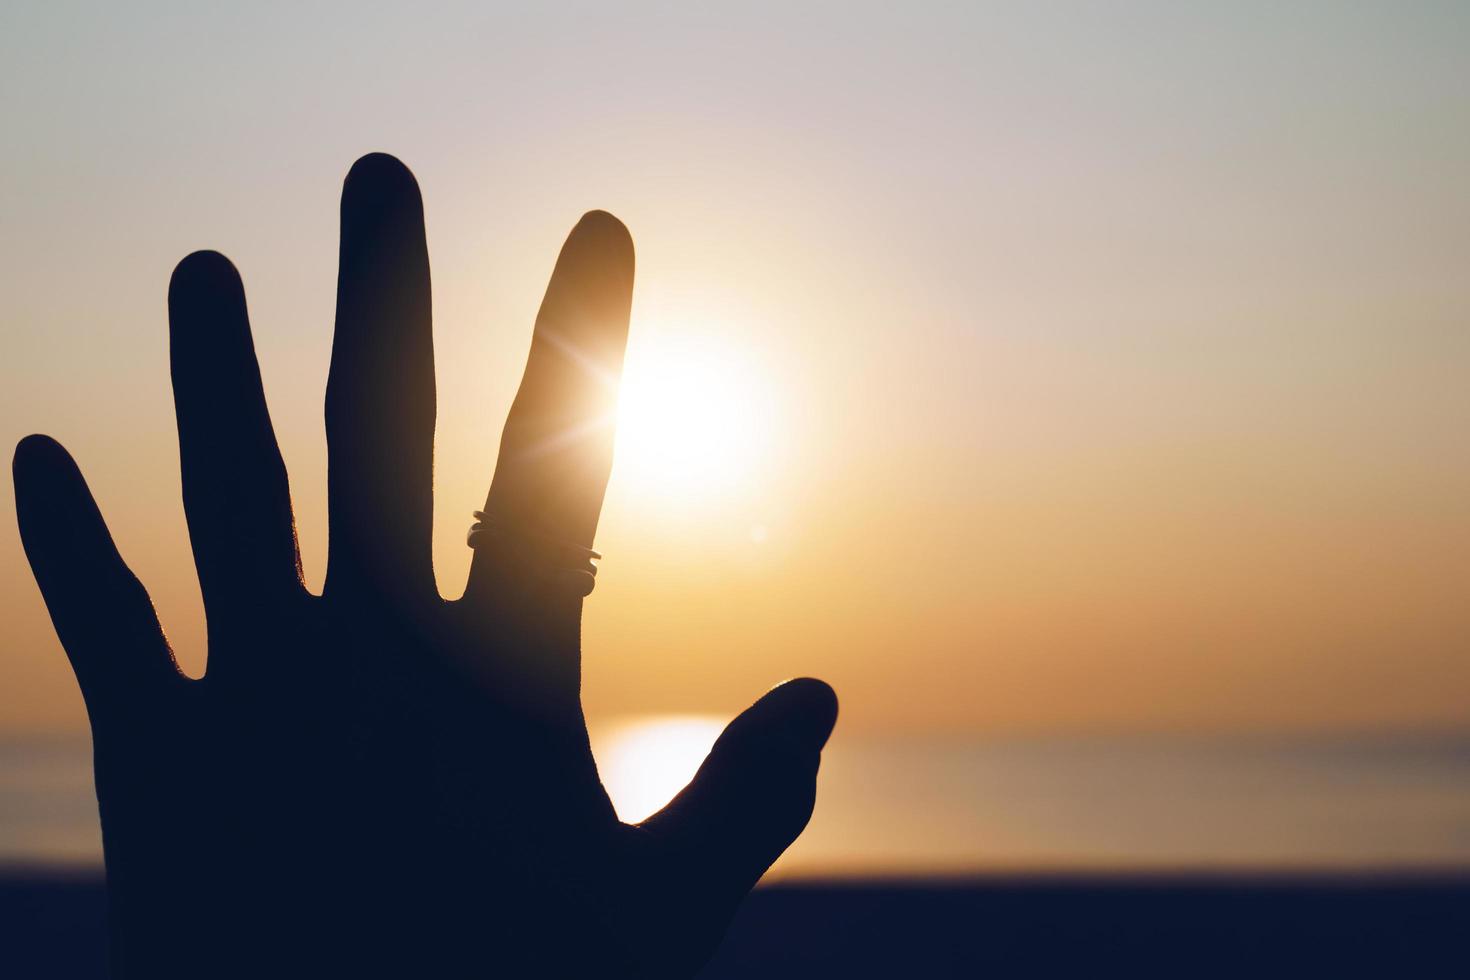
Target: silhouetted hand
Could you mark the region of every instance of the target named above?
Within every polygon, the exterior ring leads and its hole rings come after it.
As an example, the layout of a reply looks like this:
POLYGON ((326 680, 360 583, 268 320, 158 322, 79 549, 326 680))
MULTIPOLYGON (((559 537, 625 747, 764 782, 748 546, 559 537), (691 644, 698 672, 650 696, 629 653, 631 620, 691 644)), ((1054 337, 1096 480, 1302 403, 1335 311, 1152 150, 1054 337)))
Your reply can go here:
POLYGON ((820 752, 836 719, 836 697, 821 681, 795 680, 769 692, 728 727, 690 785, 662 812, 637 826, 620 824, 599 781, 581 710, 579 626, 585 575, 562 568, 545 541, 591 546, 611 463, 611 414, 625 347, 634 257, 625 227, 606 213, 589 212, 567 238, 547 291, 485 509, 504 533, 476 551, 464 597, 445 602, 435 587, 430 546, 435 401, 428 264, 420 196, 412 174, 392 157, 372 154, 354 165, 343 190, 337 322, 327 394, 330 542, 324 595, 309 595, 302 583, 287 477, 264 401, 241 285, 233 266, 218 253, 198 252, 179 264, 170 287, 171 353, 185 508, 208 617, 208 675, 195 682, 179 673, 145 590, 122 562, 75 463, 54 440, 30 436, 15 452, 16 497, 24 546, 84 695, 92 725, 111 907, 114 974, 120 977, 314 976, 493 977, 691 976, 710 955, 742 897, 809 820, 820 752))

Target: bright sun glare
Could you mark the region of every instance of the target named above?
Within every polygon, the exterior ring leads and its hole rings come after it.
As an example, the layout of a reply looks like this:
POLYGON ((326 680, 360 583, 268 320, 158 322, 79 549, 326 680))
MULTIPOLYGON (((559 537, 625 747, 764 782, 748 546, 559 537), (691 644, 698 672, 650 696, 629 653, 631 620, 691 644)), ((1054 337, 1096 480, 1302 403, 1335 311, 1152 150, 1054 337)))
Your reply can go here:
POLYGON ((718 718, 700 715, 672 715, 625 722, 594 733, 594 750, 598 760, 599 772, 620 819, 629 822, 641 821, 658 810, 689 782, 724 727, 718 718))
POLYGON ((636 481, 640 489, 685 501, 704 495, 734 490, 756 464, 767 437, 770 392, 747 363, 730 351, 691 341, 669 343, 660 341, 629 352, 619 400, 616 460, 617 471, 636 481))

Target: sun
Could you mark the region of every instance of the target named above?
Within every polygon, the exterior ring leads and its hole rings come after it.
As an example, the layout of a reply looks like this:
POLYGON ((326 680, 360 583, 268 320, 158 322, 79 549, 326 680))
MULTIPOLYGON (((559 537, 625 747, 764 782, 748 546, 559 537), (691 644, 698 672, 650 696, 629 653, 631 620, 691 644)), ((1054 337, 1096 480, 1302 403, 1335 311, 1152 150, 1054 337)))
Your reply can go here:
POLYGON ((618 406, 615 465, 621 477, 635 481, 640 493, 687 501, 705 496, 729 493, 749 481, 767 443, 771 401, 771 390, 745 356, 719 345, 691 340, 660 341, 628 352, 618 406))

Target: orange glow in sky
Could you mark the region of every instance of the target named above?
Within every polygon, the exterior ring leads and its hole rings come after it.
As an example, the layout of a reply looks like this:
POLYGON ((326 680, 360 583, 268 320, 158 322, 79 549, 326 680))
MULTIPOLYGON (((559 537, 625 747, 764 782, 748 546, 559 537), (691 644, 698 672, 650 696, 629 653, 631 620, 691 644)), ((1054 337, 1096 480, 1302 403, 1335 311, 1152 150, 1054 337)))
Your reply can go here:
MULTIPOLYGON (((537 6, 511 14, 490 5, 180 5, 141 17, 127 5, 11 4, 0 17, 0 98, 7 126, 0 209, 0 442, 43 430, 69 446, 190 673, 206 662, 204 618, 182 513, 164 298, 173 264, 195 248, 220 249, 243 275, 266 394, 290 477, 308 583, 319 589, 327 552, 323 394, 332 343, 340 181, 360 154, 388 150, 413 169, 423 190, 432 271, 438 395, 434 558, 443 594, 463 590, 470 512, 482 505, 543 290, 564 236, 585 210, 603 207, 627 223, 637 247, 637 278, 614 469, 595 546, 605 554, 584 623, 584 697, 591 720, 645 714, 732 716, 785 676, 830 680, 843 701, 838 735, 1460 729, 1470 700, 1470 395, 1470 195, 1469 6, 1170 4, 783 4, 537 6)), ((0 729, 83 730, 84 709, 9 520, 0 521, 0 729)))

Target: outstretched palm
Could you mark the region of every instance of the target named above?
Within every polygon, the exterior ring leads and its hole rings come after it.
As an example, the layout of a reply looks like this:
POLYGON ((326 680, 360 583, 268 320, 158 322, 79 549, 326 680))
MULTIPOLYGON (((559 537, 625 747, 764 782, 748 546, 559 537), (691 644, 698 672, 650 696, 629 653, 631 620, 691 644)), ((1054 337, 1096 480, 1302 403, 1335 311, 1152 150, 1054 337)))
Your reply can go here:
POLYGON ((711 953, 740 899, 807 823, 820 754, 837 710, 827 685, 806 679, 777 687, 731 724, 690 786, 664 811, 637 827, 619 824, 596 774, 580 706, 580 615, 587 574, 569 566, 558 545, 591 546, 611 462, 611 408, 626 337, 633 273, 632 245, 622 224, 600 211, 585 216, 567 240, 546 295, 485 508, 498 532, 477 550, 463 598, 441 600, 431 570, 432 450, 435 409, 429 278, 420 196, 411 174, 393 158, 374 154, 356 163, 344 186, 337 325, 328 390, 330 557, 323 596, 303 589, 287 480, 263 397, 239 278, 223 256, 199 252, 180 263, 170 288, 171 350, 186 512, 208 616, 209 672, 198 682, 179 674, 144 590, 122 562, 80 474, 61 446, 41 436, 22 441, 14 463, 23 544, 88 702, 110 889, 115 972, 121 977, 383 975, 442 976, 690 976, 711 953))

